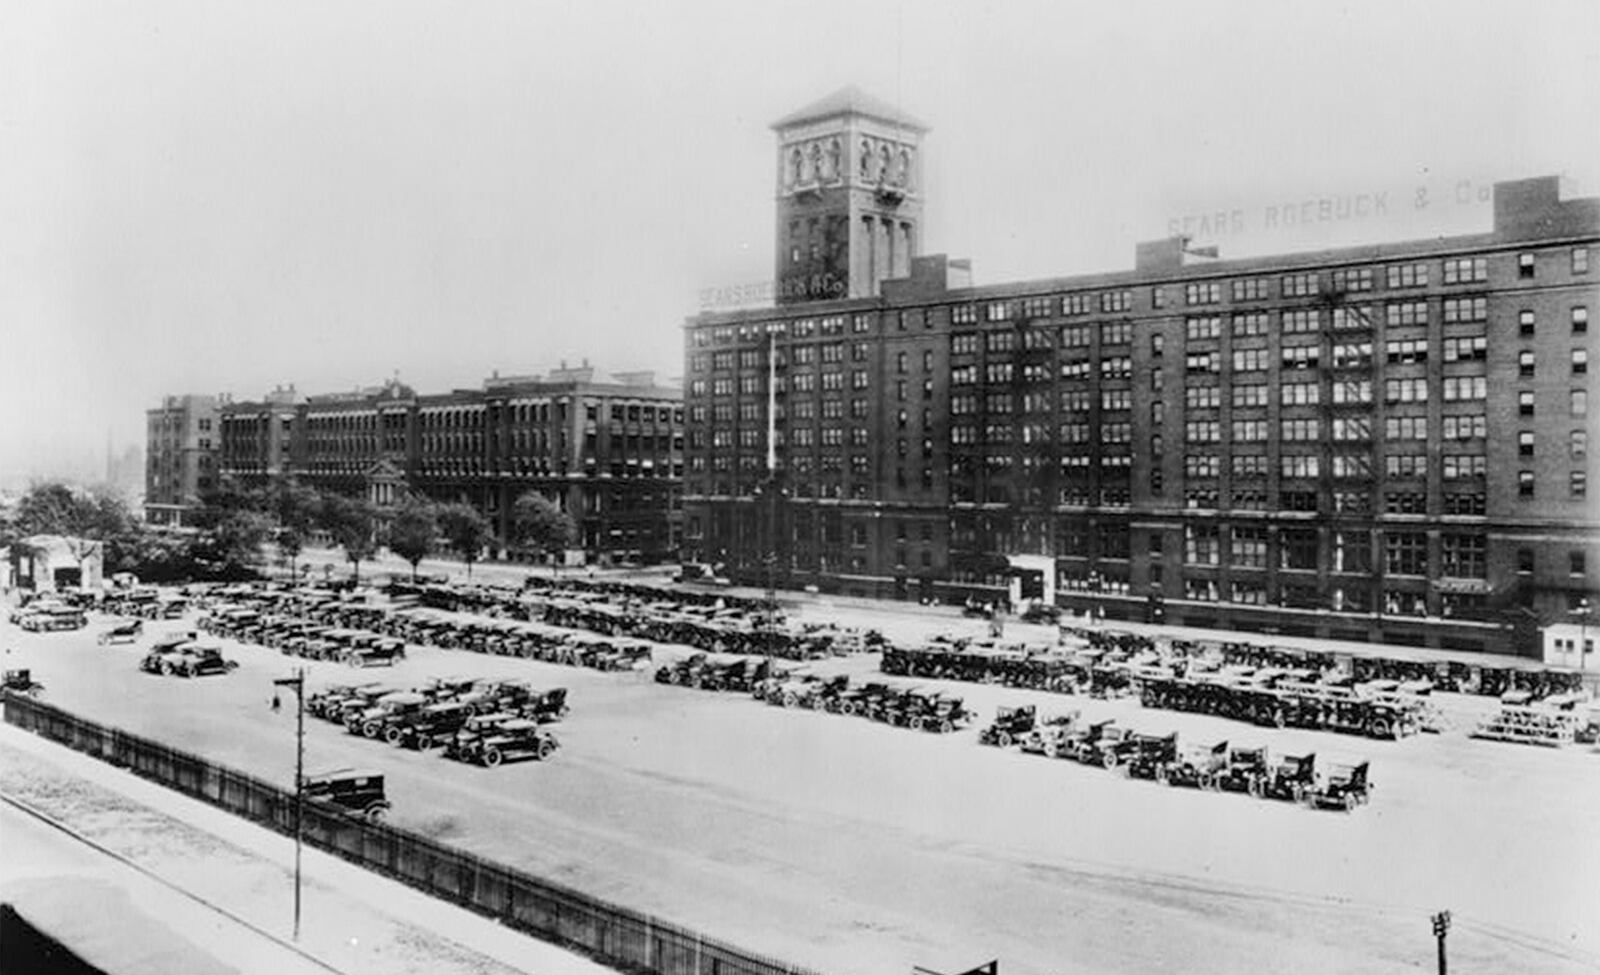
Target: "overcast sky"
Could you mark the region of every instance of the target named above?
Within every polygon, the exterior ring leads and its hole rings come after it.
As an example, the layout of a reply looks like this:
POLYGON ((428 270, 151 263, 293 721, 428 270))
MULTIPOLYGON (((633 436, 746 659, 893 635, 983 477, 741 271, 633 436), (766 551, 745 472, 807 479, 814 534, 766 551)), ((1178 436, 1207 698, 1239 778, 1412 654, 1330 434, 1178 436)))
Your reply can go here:
POLYGON ((681 373, 681 323, 705 287, 771 279, 775 117, 852 83, 928 122, 924 250, 973 258, 979 283, 1131 267, 1133 243, 1165 236, 1175 219, 1231 256, 1489 229, 1485 188, 1492 180, 1559 172, 1569 194, 1600 194, 1600 2, 1149 3, 599 2, 78 2, 0 3, 0 483, 78 459, 99 462, 108 432, 119 444, 143 440, 143 413, 168 392, 224 392, 251 399, 282 381, 309 393, 348 389, 398 375, 424 392, 477 384, 493 370, 525 374, 584 357, 603 368, 681 373), (1286 227, 1283 213, 1318 200, 1365 195, 1367 215, 1286 227))

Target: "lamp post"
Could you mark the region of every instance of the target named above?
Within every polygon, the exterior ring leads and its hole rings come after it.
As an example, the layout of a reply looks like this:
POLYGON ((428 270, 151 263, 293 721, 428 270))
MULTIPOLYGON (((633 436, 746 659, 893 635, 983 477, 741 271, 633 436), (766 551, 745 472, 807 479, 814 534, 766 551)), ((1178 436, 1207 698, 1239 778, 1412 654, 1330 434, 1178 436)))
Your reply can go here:
POLYGON ((1582 597, 1576 606, 1569 610, 1569 615, 1574 615, 1578 617, 1580 628, 1580 638, 1578 644, 1578 649, 1580 672, 1586 671, 1587 644, 1587 622, 1591 606, 1588 597, 1582 597))
POLYGON ((301 872, 304 766, 304 668, 297 668, 294 677, 275 679, 273 685, 293 687, 296 695, 296 740, 297 744, 294 831, 295 850, 293 939, 297 942, 300 929, 302 876, 301 872))
POLYGON ((1437 962, 1439 975, 1447 975, 1447 967, 1445 941, 1451 922, 1451 913, 1447 910, 1435 914, 1431 918, 1433 933, 1437 941, 1437 962))

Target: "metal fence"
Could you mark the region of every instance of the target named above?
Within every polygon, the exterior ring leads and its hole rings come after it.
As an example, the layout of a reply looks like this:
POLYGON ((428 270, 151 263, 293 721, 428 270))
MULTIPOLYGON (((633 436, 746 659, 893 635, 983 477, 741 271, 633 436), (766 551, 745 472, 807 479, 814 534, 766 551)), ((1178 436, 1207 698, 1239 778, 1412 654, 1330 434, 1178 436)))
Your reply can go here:
MULTIPOLYGON (((816 975, 811 971, 739 949, 696 932, 529 875, 389 825, 368 823, 307 803, 301 833, 307 843, 540 938, 587 953, 599 962, 628 970, 673 975, 816 975)), ((295 816, 295 794, 254 777, 160 743, 95 723, 26 696, 4 693, 4 721, 292 836, 295 816)))

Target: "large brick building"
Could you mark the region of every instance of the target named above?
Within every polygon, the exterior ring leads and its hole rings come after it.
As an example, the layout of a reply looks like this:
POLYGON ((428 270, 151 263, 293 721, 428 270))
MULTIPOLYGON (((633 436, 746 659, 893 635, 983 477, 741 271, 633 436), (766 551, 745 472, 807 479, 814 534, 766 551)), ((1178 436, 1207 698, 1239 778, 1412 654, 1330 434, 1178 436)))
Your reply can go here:
POLYGON ((1138 246, 1133 270, 974 288, 966 264, 917 252, 919 125, 856 93, 844 93, 778 123, 779 306, 699 315, 686 322, 687 436, 685 549, 688 557, 724 562, 742 580, 908 598, 1040 596, 1070 608, 1187 624, 1477 649, 1533 648, 1531 624, 1558 619, 1598 586, 1600 515, 1587 486, 1596 473, 1588 317, 1600 302, 1600 199, 1561 200, 1556 177, 1496 184, 1489 233, 1229 261, 1192 253, 1181 237, 1138 246))
POLYGON ((657 383, 650 372, 620 373, 605 379, 585 362, 581 367, 555 369, 543 376, 491 377, 479 388, 424 395, 397 381, 353 392, 299 397, 292 387, 276 390, 259 401, 227 403, 221 412, 220 472, 249 486, 288 474, 321 489, 368 497, 384 516, 412 491, 438 501, 471 503, 488 517, 501 540, 508 538, 513 503, 524 491, 539 490, 572 515, 579 528, 579 545, 593 555, 652 560, 670 559, 679 545, 683 450, 681 389, 657 383))
POLYGON ((220 398, 214 395, 166 395, 159 407, 147 411, 147 445, 145 457, 144 500, 143 507, 146 521, 153 525, 182 527, 190 520, 202 494, 209 492, 214 486, 216 452, 218 445, 217 421, 220 398))

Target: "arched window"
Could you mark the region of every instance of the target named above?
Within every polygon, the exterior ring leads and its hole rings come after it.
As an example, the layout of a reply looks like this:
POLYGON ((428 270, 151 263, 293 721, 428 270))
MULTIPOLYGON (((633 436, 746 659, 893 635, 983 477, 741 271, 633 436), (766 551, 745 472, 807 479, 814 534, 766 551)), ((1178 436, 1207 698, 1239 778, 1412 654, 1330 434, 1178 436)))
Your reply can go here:
POLYGON ((860 176, 864 179, 870 179, 872 174, 872 151, 870 143, 865 139, 860 143, 859 158, 859 166, 860 176))
POLYGON ((802 156, 800 148, 796 147, 790 152, 789 165, 786 174, 786 183, 791 186, 799 182, 802 165, 802 156))

